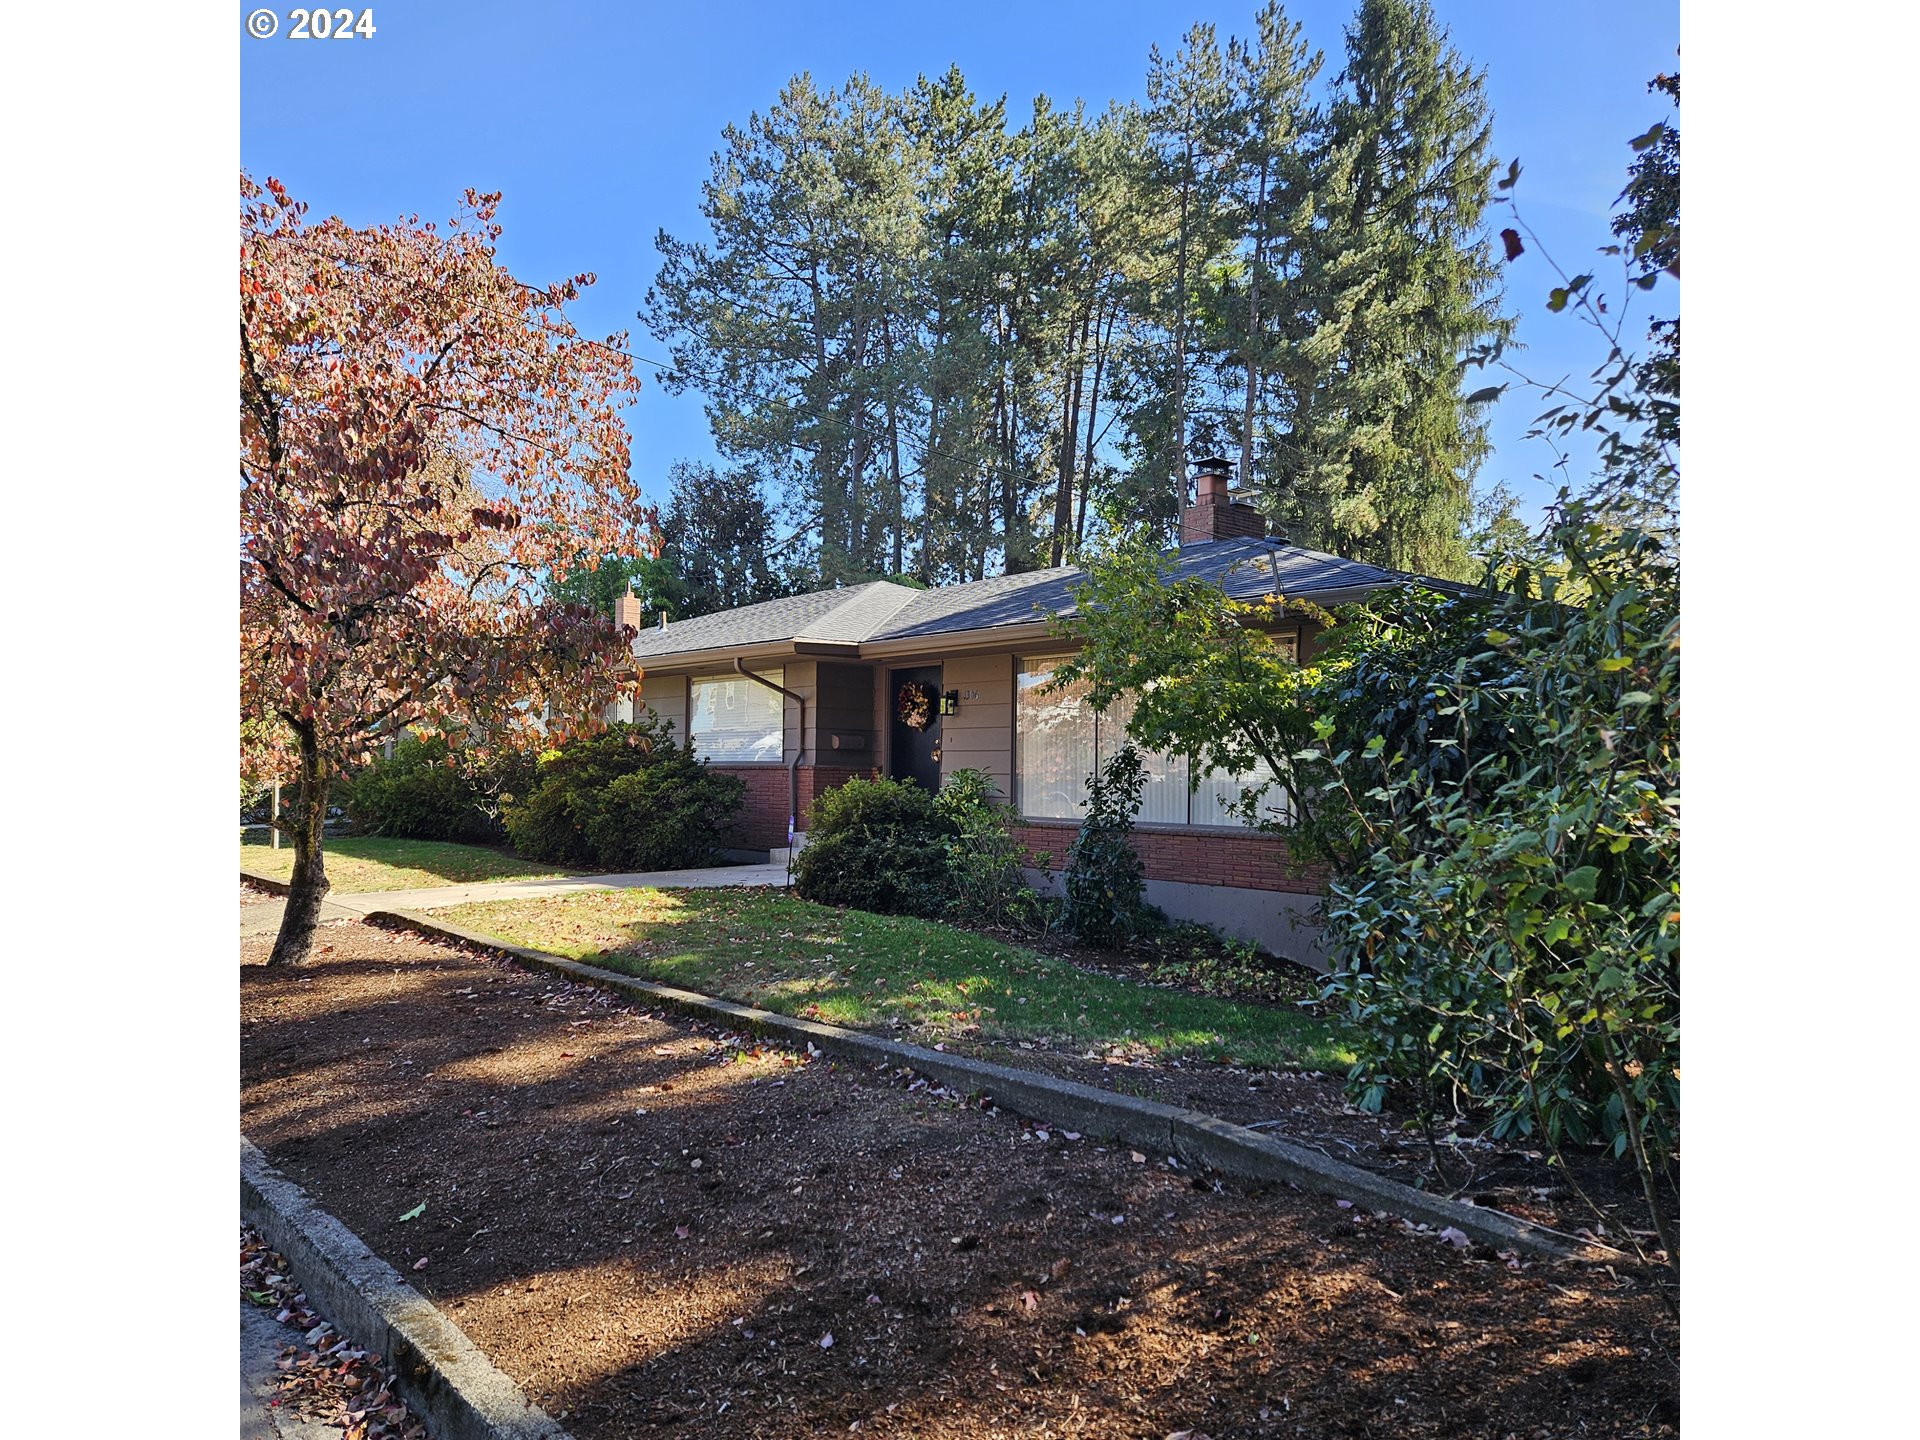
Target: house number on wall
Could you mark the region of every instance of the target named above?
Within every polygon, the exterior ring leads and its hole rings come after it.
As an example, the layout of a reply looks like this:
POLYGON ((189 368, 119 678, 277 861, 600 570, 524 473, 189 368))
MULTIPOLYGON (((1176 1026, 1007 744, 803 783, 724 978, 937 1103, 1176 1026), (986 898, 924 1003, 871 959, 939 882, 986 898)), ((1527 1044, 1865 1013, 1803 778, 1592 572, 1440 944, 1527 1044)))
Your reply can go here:
POLYGON ((977 700, 980 692, 976 689, 964 689, 959 692, 961 700, 977 700))

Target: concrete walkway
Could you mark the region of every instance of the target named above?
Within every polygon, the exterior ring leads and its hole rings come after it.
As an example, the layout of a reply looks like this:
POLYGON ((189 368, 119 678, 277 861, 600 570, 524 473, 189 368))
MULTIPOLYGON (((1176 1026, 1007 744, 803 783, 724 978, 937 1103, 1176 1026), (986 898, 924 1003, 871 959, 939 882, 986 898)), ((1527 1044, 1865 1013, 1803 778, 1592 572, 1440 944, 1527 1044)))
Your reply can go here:
MULTIPOLYGON (((493 900, 532 898, 594 890, 632 888, 705 888, 762 886, 784 887, 789 883, 785 864, 749 864, 653 872, 571 876, 540 880, 521 880, 451 885, 408 890, 369 892, 331 892, 323 903, 320 920, 358 919, 378 909, 433 909, 493 900)), ((242 938, 277 932, 284 906, 283 900, 242 905, 240 919, 242 938)))

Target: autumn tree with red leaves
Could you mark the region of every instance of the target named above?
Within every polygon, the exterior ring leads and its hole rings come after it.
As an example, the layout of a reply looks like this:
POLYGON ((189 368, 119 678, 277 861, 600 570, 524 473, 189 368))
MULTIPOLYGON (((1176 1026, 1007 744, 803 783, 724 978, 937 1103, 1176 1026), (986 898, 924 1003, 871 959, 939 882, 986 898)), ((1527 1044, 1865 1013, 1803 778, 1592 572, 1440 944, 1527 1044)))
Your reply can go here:
POLYGON ((543 710, 563 729, 591 724, 622 686, 627 639, 604 615, 548 597, 541 582, 583 555, 653 553, 656 517, 633 484, 620 406, 638 390, 622 334, 597 342, 577 333, 564 309, 594 278, 587 273, 541 288, 519 282, 496 261, 498 195, 467 193, 461 213, 444 228, 418 219, 357 229, 334 217, 314 224, 280 183, 241 177, 241 717, 254 756, 281 744, 299 788, 286 828, 295 854, 290 894, 271 963, 303 961, 328 887, 321 844, 330 785, 343 770, 407 727, 447 733, 464 754, 536 740, 543 710))

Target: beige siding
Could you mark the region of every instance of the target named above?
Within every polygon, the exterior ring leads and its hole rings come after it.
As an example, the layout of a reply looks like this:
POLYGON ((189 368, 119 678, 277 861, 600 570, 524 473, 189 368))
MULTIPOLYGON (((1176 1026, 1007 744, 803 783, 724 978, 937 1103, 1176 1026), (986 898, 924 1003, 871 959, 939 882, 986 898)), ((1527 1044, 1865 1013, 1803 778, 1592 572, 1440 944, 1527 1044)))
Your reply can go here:
MULTIPOLYGON (((809 712, 813 711, 818 685, 818 665, 815 661, 794 659, 783 663, 780 668, 784 671, 778 682, 786 689, 805 698, 809 712)), ((792 762, 802 745, 800 708, 791 697, 784 700, 784 731, 783 762, 792 762)), ((750 665, 750 669, 765 671, 775 668, 771 663, 750 665)), ((812 763, 814 756, 807 759, 812 763)))
POLYGON ((957 713, 943 718, 941 734, 943 777, 965 767, 989 772, 1002 796, 1011 796, 1013 777, 1013 719, 1015 656, 1005 653, 948 658, 943 665, 943 689, 959 693, 957 713))

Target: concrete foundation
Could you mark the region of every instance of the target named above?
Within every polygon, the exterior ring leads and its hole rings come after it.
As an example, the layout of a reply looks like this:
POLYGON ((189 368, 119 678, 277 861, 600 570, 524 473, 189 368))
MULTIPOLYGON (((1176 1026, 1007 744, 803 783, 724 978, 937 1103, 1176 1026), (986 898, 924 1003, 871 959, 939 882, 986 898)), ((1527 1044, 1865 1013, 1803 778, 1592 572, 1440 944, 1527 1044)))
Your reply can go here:
MULTIPOLYGON (((1317 897, 1276 891, 1149 879, 1145 883, 1146 900, 1173 919, 1203 924, 1227 937, 1255 944, 1264 952, 1302 964, 1322 973, 1328 970, 1317 897)), ((1063 890, 1062 872, 1025 870, 1026 881, 1043 895, 1059 896, 1063 890)))

